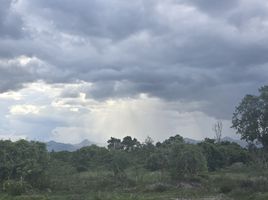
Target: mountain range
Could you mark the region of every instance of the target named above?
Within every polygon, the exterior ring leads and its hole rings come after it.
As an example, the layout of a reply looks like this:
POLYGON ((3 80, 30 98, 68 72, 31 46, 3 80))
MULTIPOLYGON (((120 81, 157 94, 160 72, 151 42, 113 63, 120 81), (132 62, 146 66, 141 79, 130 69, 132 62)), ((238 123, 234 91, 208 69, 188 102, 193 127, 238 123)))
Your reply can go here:
POLYGON ((46 143, 47 149, 47 150, 51 152, 52 151, 58 152, 61 151, 71 151, 69 152, 75 151, 83 147, 90 146, 96 143, 90 141, 86 139, 81 142, 77 144, 59 143, 61 142, 50 141, 46 143))

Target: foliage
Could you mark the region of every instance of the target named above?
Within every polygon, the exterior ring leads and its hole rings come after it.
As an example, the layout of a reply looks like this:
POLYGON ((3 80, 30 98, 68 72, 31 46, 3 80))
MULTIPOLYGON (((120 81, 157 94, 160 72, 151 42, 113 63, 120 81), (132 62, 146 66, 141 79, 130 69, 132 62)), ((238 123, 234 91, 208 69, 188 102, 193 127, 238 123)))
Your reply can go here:
POLYGON ((47 153, 45 144, 38 142, 29 142, 25 140, 20 140, 13 143, 10 141, 0 141, 0 180, 3 181, 12 179, 13 180, 22 180, 28 182, 28 183, 37 187, 41 187, 44 185, 40 182, 45 182, 43 178, 48 165, 49 159, 48 153, 47 153))
POLYGON ((10 195, 15 196, 20 195, 24 193, 26 193, 26 192, 31 186, 27 183, 23 181, 8 180, 3 183, 3 191, 7 192, 10 195))
POLYGON ((207 166, 210 171, 212 171, 223 167, 225 164, 226 163, 224 153, 220 150, 219 145, 217 145, 213 142, 212 142, 205 140, 205 141, 198 144, 201 147, 204 154, 206 158, 207 162, 207 166))
POLYGON ((131 136, 127 136, 123 138, 122 143, 121 143, 124 150, 127 151, 132 151, 140 147, 140 142, 135 138, 131 139, 133 138, 131 136))
POLYGON ((228 166, 229 166, 236 162, 247 163, 250 161, 250 156, 248 152, 237 144, 235 143, 225 142, 215 143, 214 140, 206 139, 202 142, 198 144, 202 149, 203 153, 205 156, 207 161, 207 165, 209 170, 212 171, 228 166))
POLYGON ((264 86, 259 89, 259 95, 246 95, 242 100, 239 105, 236 109, 233 115, 232 122, 232 127, 236 129, 237 133, 240 134, 242 139, 253 142, 257 141, 261 143, 265 149, 268 149, 268 86, 264 86))
POLYGON ((121 140, 113 137, 112 137, 108 140, 107 144, 108 142, 108 149, 119 150, 123 148, 121 142, 121 140))
MULTIPOLYGON (((176 136, 172 136, 166 140, 161 144, 163 146, 169 146, 169 145, 171 146, 176 144, 180 144, 184 143, 183 137, 179 135, 174 135, 176 136)), ((160 147, 160 144, 158 144, 159 145, 160 147)))
POLYGON ((98 166, 104 166, 107 161, 109 152, 106 148, 102 147, 99 147, 95 145, 90 145, 92 146, 84 147, 74 152, 72 158, 73 165, 77 168, 78 171, 83 172, 81 171, 86 171, 90 169, 92 169, 98 166))
POLYGON ((120 178, 124 178, 125 176, 124 170, 129 166, 129 161, 128 157, 126 153, 122 151, 111 151, 109 157, 109 164, 110 168, 113 172, 115 177, 120 178))
POLYGON ((170 166, 172 177, 176 178, 183 177, 191 175, 197 175, 198 173, 206 171, 207 167, 205 158, 201 151, 197 146, 193 145, 178 144, 173 146, 170 157, 170 166))
POLYGON ((159 152, 152 153, 147 159, 145 164, 146 168, 152 171, 162 170, 166 168, 168 165, 168 156, 162 151, 157 151, 159 152))
MULTIPOLYGON (((197 145, 184 143, 183 138, 178 135, 167 139, 163 142, 156 145, 155 146, 151 138, 147 138, 144 143, 141 143, 134 138, 128 137, 124 139, 113 139, 114 142, 120 141, 120 148, 112 148, 117 145, 112 145, 107 148, 94 145, 82 148, 74 152, 52 152, 48 153, 42 143, 23 141, 14 142, 8 141, 0 141, 1 177, 3 192, 10 195, 21 195, 20 198, 31 199, 50 199, 45 197, 60 193, 65 195, 63 199, 148 199, 149 195, 156 193, 167 194, 179 187, 184 191, 186 187, 191 189, 191 197, 195 192, 199 195, 211 190, 211 186, 216 191, 231 195, 238 190, 249 190, 261 192, 266 191, 267 185, 267 180, 261 178, 252 180, 250 179, 232 181, 232 178, 224 179, 216 179, 218 184, 214 183, 214 179, 207 172, 207 168, 211 171, 219 172, 229 166, 235 166, 232 164, 247 163, 257 154, 259 158, 267 153, 257 150, 249 151, 234 143, 226 142, 216 142, 212 139, 206 139, 197 145), (137 191, 144 195, 133 196, 120 195, 123 194, 136 194, 137 191), (41 194, 47 194, 44 196, 35 196, 32 194, 39 193, 39 189, 43 189, 41 194), (198 193, 198 189, 203 192, 198 193), (111 195, 109 192, 115 192, 111 195)), ((240 169, 228 167, 237 173, 240 169)), ((163 199, 155 195, 153 199, 163 199)), ((62 199, 58 196, 52 199, 62 199)), ((165 199, 170 199, 169 194, 165 199)), ((114 143, 110 141, 109 144, 114 143)))
POLYGON ((140 147, 141 145, 139 141, 135 138, 131 139, 133 138, 130 136, 125 136, 122 141, 119 139, 112 137, 108 140, 108 149, 113 150, 120 150, 122 149, 126 151, 132 151, 140 147))

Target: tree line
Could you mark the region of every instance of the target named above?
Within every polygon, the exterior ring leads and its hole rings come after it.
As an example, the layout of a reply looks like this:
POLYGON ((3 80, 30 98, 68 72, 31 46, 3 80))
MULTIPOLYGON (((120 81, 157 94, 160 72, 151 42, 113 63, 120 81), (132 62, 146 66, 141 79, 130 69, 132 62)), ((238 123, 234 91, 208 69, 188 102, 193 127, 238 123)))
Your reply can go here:
POLYGON ((197 175, 204 172, 216 170, 233 164, 237 162, 247 163, 251 160, 247 150, 235 143, 225 142, 216 143, 214 139, 206 139, 196 145, 192 144, 186 144, 180 135, 176 135, 162 142, 154 144, 152 139, 148 137, 145 142, 141 143, 135 138, 127 136, 121 140, 116 138, 111 138, 108 142, 108 147, 101 147, 94 145, 82 148, 74 152, 69 152, 65 151, 59 152, 48 152, 44 143, 22 140, 16 142, 6 141, 0 141, 0 181, 2 185, 2 190, 9 191, 16 194, 31 189, 41 189, 51 188, 49 178, 54 175, 51 171, 60 170, 59 163, 73 167, 78 173, 92 170, 101 169, 113 172, 113 178, 117 180, 122 180, 126 178, 125 170, 130 167, 142 168, 149 171, 161 171, 161 173, 168 173, 173 178, 183 178, 190 176, 197 175))

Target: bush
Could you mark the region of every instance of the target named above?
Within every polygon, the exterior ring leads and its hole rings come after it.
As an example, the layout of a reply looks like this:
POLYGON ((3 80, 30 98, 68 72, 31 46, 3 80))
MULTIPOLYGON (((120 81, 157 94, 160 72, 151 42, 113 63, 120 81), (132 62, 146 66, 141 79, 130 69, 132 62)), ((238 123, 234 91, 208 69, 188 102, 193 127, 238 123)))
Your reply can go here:
POLYGON ((245 179, 247 180, 241 180, 240 185, 240 187, 246 189, 250 189, 254 187, 254 181, 250 179, 245 179))
MULTIPOLYGON (((16 197, 18 198, 13 198, 9 200, 48 200, 48 198, 42 195, 28 195, 30 196, 27 195, 23 196, 25 195, 21 195, 21 196, 16 197)), ((5 200, 7 200, 6 198, 5 200)))
POLYGON ((214 143, 214 141, 209 139, 204 139, 206 140, 198 144, 202 149, 205 156, 206 157, 209 171, 214 171, 221 168, 232 165, 232 164, 237 163, 232 167, 242 168, 244 164, 249 162, 250 158, 248 152, 237 144, 228 142, 214 143))
POLYGON ((147 158, 146 162, 145 167, 151 171, 163 170, 168 164, 168 159, 166 155, 162 152, 157 152, 152 154, 147 158))
POLYGON ((27 190, 29 190, 31 188, 29 184, 23 181, 19 181, 9 180, 3 183, 3 190, 9 194, 9 195, 16 196, 20 195, 27 192, 27 190))
POLYGON ((265 177, 261 177, 263 176, 249 179, 241 180, 240 183, 240 187, 244 189, 249 190, 253 192, 266 192, 268 189, 268 179, 265 177))
POLYGON ((214 180, 214 184, 218 186, 219 188, 219 192, 225 194, 229 193, 234 190, 239 188, 240 186, 238 180, 233 179, 230 177, 222 176, 220 177, 219 177, 214 180))
POLYGON ((203 154, 200 149, 196 146, 187 144, 188 145, 177 145, 173 147, 170 159, 170 168, 171 176, 174 178, 183 178, 195 175, 197 175, 205 171, 207 171, 207 163, 205 158, 203 154))
POLYGON ((268 198, 268 193, 263 193, 265 194, 260 193, 256 193, 258 194, 251 196, 250 200, 267 200, 268 198))
POLYGON ((109 157, 109 166, 110 168, 113 172, 115 177, 121 179, 125 179, 126 177, 125 170, 129 165, 130 164, 128 154, 127 156, 126 152, 116 151, 111 151, 109 157))
POLYGON ((226 184, 225 184, 221 186, 219 191, 221 192, 219 193, 225 193, 223 194, 230 193, 233 189, 232 185, 226 184))
POLYGON ((259 177, 258 177, 252 180, 253 182, 253 184, 251 188, 253 191, 264 192, 266 192, 268 189, 268 179, 265 177, 261 177, 263 176, 259 177))
POLYGON ((167 184, 163 183, 154 183, 156 184, 149 185, 147 188, 148 191, 155 192, 164 192, 168 190, 171 186, 167 184))

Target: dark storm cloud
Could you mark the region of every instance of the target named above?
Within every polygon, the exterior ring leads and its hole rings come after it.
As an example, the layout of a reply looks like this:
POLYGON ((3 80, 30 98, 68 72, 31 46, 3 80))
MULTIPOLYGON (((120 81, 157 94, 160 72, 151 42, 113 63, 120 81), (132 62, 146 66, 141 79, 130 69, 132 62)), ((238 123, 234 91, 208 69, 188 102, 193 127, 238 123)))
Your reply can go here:
POLYGON ((74 3, 72 0, 67 0, 63 3, 61 0, 49 1, 37 0, 32 2, 32 6, 38 9, 34 12, 37 12, 41 15, 53 21, 54 25, 58 28, 72 34, 81 34, 84 36, 88 36, 107 37, 115 39, 121 39, 126 37, 136 31, 145 28, 148 21, 144 20, 145 12, 142 1, 122 1, 90 0, 92 1, 79 0, 74 3))
MULTIPOLYGON (((0 7, 0 57, 12 59, 21 55, 36 57, 49 66, 44 73, 42 70, 27 70, 20 68, 6 68, 0 66, 1 78, 0 92, 17 88, 25 82, 29 82, 41 79, 50 83, 65 83, 79 81, 92 82, 93 86, 84 90, 89 98, 101 99, 134 96, 143 93, 170 101, 208 101, 203 111, 217 117, 229 117, 234 106, 244 94, 255 91, 260 86, 267 83, 268 43, 268 6, 265 0, 252 1, 246 0, 235 1, 229 0, 218 2, 210 0, 169 0, 165 1, 151 0, 126 1, 118 0, 98 0, 88 1, 84 0, 72 1, 18 0, 12 10, 9 1, 4 1, 7 9, 0 7), (18 37, 25 26, 24 37, 18 37)), ((79 93, 75 90, 63 93, 62 97, 76 97, 79 93)))
POLYGON ((224 13, 229 12, 229 11, 234 9, 239 4, 239 0, 226 0, 222 1, 206 0, 189 0, 187 1, 183 1, 181 2, 188 3, 195 5, 198 8, 205 11, 207 13, 213 14, 215 15, 219 15, 220 13, 224 13))
POLYGON ((15 3, 14 1, 10 0, 2 0, 0 6, 0 37, 5 37, 18 38, 22 36, 22 21, 17 14, 13 12, 12 8, 12 4, 15 3))
POLYGON ((31 73, 30 73, 25 69, 24 69, 20 66, 18 62, 14 61, 13 62, 9 61, 11 62, 0 62, 0 93, 10 90, 14 90, 22 87, 24 83, 31 82, 35 80, 31 73))

